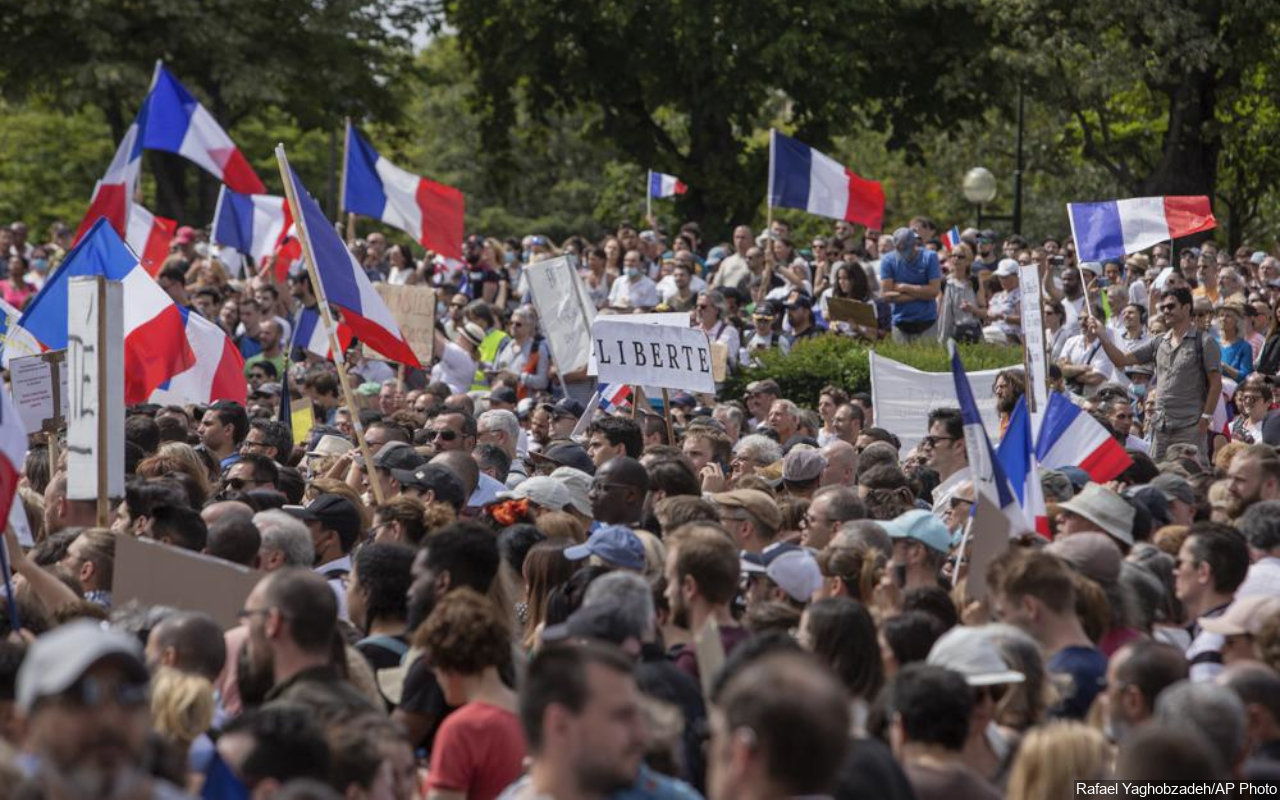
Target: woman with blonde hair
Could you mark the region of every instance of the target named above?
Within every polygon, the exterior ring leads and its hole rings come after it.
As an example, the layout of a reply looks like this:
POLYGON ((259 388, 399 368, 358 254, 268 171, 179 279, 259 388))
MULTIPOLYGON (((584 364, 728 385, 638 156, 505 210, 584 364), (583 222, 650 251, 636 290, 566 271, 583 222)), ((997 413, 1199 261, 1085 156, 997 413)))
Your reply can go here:
POLYGON ((546 535, 549 540, 565 540, 578 545, 586 540, 586 528, 577 518, 568 512, 560 511, 552 511, 541 514, 534 523, 536 527, 546 535))
POLYGON ((181 472, 190 476, 197 486, 203 498, 208 498, 212 489, 212 480, 207 467, 193 447, 184 443, 176 442, 167 442, 160 447, 157 453, 142 460, 136 468, 137 475, 147 478, 161 477, 173 472, 181 472))
MULTIPOLYGON (((163 666, 154 675, 151 685, 151 719, 155 731, 174 745, 175 750, 181 754, 185 764, 194 741, 209 730, 213 721, 215 703, 212 684, 207 678, 163 666)), ((192 775, 187 782, 199 779, 197 775, 192 775)))
POLYGON ((1102 780, 1110 776, 1113 759, 1112 749, 1100 732, 1082 723, 1073 721, 1056 721, 1029 731, 1024 737, 1012 767, 1006 794, 1007 800, 1069 800, 1076 796, 1076 782, 1102 780))

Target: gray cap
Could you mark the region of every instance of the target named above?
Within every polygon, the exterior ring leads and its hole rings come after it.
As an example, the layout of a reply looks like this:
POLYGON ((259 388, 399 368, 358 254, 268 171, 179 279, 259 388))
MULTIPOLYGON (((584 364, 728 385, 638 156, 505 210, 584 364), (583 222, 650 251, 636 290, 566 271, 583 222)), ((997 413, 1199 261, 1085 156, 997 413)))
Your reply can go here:
POLYGON ((895 248, 901 248, 917 243, 917 235, 909 228, 903 227, 895 230, 893 234, 893 239, 895 248))
POLYGON ((783 460, 783 479, 790 482, 805 483, 820 478, 827 465, 827 461, 818 450, 795 448, 790 451, 783 460))
POLYGON ((1193 506, 1196 504, 1195 493, 1189 482, 1183 477, 1173 473, 1163 472, 1151 481, 1149 485, 1160 490, 1167 500, 1171 501, 1176 499, 1193 506))
POLYGON ((983 627, 955 626, 939 638, 932 647, 926 659, 926 664, 944 667, 960 673, 970 686, 985 686, 1025 682, 1025 676, 1020 672, 1010 668, 1001 655, 997 647, 983 627))
POLYGON ((98 662, 110 658, 119 662, 131 678, 142 684, 149 680, 141 646, 136 638, 117 631, 105 629, 97 621, 79 620, 59 627, 39 637, 30 647, 17 676, 16 698, 18 709, 28 714, 38 700, 64 692, 98 662))

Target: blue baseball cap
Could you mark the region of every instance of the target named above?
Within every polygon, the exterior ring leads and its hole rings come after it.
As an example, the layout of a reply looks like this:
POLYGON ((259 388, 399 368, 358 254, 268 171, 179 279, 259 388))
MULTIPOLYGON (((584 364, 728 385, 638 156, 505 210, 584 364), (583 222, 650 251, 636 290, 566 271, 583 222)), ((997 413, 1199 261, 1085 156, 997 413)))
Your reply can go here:
POLYGON ((951 535, 943 522, 931 512, 923 509, 912 509, 891 520, 880 523, 892 539, 913 539, 938 552, 948 553, 951 542, 951 535))
POLYGON ((571 561, 581 560, 593 555, 610 564, 626 569, 643 570, 645 563, 645 552, 643 543, 638 535, 629 527, 622 525, 608 525, 598 528, 585 543, 566 548, 563 552, 565 558, 571 561))

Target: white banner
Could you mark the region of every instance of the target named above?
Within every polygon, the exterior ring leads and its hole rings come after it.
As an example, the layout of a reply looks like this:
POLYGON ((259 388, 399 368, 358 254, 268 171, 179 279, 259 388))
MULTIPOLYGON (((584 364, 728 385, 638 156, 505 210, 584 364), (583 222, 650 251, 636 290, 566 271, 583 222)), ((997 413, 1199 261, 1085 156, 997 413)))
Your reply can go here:
MULTIPOLYGON (((877 354, 873 351, 869 352, 872 395, 876 426, 890 431, 900 438, 903 455, 916 446, 927 433, 927 418, 929 411, 941 407, 958 408, 954 379, 951 372, 925 372, 877 354)), ((973 394, 989 436, 994 444, 998 442, 998 417, 993 388, 995 377, 1000 370, 968 371, 968 376, 973 394)))
MULTIPOLYGON (((1035 407, 1035 417, 1042 415, 1048 401, 1048 370, 1046 356, 1042 315, 1041 290, 1038 268, 1034 263, 1019 266, 1019 278, 1021 293, 1021 315, 1024 346, 1029 367, 1030 391, 1035 407)), ((1038 431, 1039 425, 1035 424, 1032 431, 1038 431)))
POLYGON ((121 282, 91 277, 75 277, 70 279, 68 294, 69 313, 67 363, 69 398, 67 450, 68 454, 68 480, 67 497, 72 500, 97 500, 124 497, 124 417, 123 294, 121 282))
POLYGON ((525 270, 533 304, 538 313, 541 327, 558 369, 562 375, 587 368, 592 350, 591 339, 591 325, 595 318, 596 310, 577 271, 575 258, 564 256, 530 264, 525 270))
POLYGON ((664 325, 640 325, 607 317, 599 317, 592 327, 599 381, 603 383, 637 384, 698 393, 715 393, 711 351, 707 336, 702 330, 664 325))
MULTIPOLYGON (((659 312, 657 313, 629 314, 602 314, 599 318, 614 322, 633 324, 663 325, 680 328, 691 328, 689 312, 659 312)), ((598 375, 598 369, 595 349, 593 346, 587 371, 589 375, 598 375)), ((647 394, 649 387, 645 386, 647 394)))

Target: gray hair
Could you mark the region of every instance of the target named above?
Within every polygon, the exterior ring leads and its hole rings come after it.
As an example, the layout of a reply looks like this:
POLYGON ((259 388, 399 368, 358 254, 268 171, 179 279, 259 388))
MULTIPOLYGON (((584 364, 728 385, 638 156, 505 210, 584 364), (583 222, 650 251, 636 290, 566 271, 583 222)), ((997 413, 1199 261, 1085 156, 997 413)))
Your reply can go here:
POLYGON ((512 318, 519 318, 528 323, 533 332, 537 331, 539 321, 536 309, 531 305, 522 305, 512 312, 512 318))
POLYGON ((847 547, 861 545, 868 547, 885 556, 886 560, 893 560, 893 543, 891 538, 883 527, 875 521, 867 519, 861 519, 844 523, 829 545, 833 547, 847 547))
POLYGON ((251 520, 260 531, 262 538, 260 549, 267 551, 276 551, 283 554, 286 566, 312 567, 315 559, 315 547, 309 530, 305 524, 284 511, 277 509, 272 509, 256 513, 251 520))
POLYGON ((1195 683, 1184 680, 1167 688, 1157 696, 1153 717, 1166 728, 1194 732, 1205 736, 1220 758, 1220 767, 1231 771, 1243 753, 1246 731, 1246 711, 1243 703, 1233 691, 1224 687, 1208 683, 1195 683))
POLYGON ((641 639, 650 631, 655 623, 656 617, 651 587, 646 579, 639 574, 627 571, 615 571, 606 574, 589 583, 581 606, 585 608, 597 604, 611 604, 621 619, 625 620, 629 634, 641 639))
POLYGON ((730 420, 734 426, 735 430, 740 433, 744 420, 744 415, 741 409, 731 404, 723 403, 715 406, 712 412, 723 412, 730 420))
POLYGON ((705 298, 717 312, 717 319, 724 319, 728 313, 728 307, 723 293, 717 289, 703 290, 698 296, 699 299, 705 298))
POLYGON ((751 460, 757 464, 762 465, 772 464, 782 459, 781 445, 768 437, 760 434, 753 434, 741 438, 734 447, 734 455, 751 460))
POLYGON ((510 443, 514 446, 519 436, 520 426, 517 416, 511 411, 504 409, 494 409, 483 412, 477 420, 477 432, 497 431, 504 434, 510 443))

